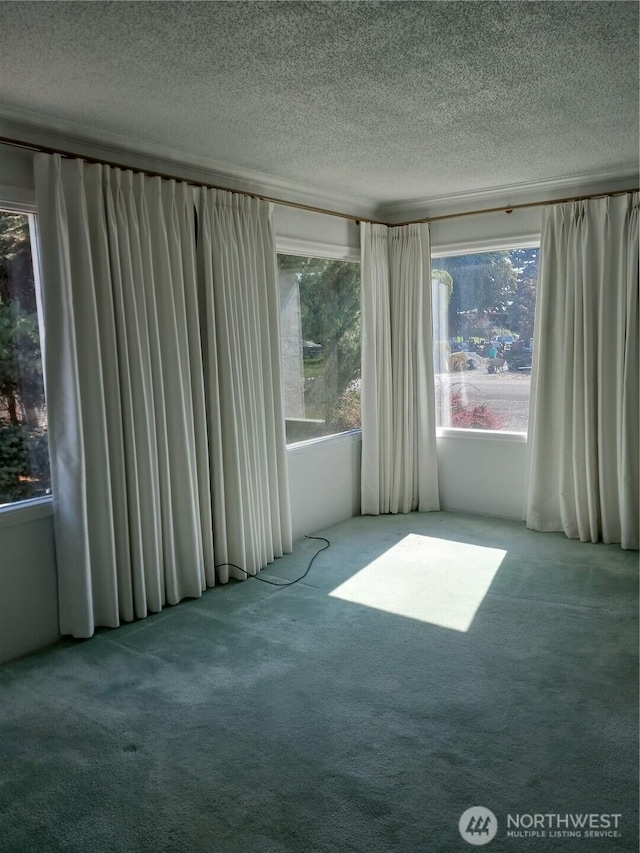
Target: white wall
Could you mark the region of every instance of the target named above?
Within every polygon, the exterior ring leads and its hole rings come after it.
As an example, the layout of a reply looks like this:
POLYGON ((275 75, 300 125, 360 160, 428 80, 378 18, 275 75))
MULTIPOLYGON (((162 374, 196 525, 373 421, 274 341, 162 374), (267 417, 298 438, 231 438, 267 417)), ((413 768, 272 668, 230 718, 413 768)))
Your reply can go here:
POLYGON ((49 499, 31 502, 18 511, 14 509, 0 509, 0 663, 50 644, 58 639, 57 577, 56 573, 51 503, 49 499))
POLYGON ((294 539, 307 534, 311 534, 360 513, 360 477, 361 437, 359 431, 293 445, 288 450, 288 455, 293 531, 294 539))
POLYGON ((537 207, 515 210, 510 214, 499 212, 466 216, 433 222, 430 226, 431 248, 433 254, 499 250, 505 246, 529 243, 539 241, 541 230, 542 208, 537 207))
POLYGON ((437 439, 441 510, 476 513, 516 520, 521 520, 524 497, 527 447, 525 436, 511 433, 486 433, 470 430, 443 430, 437 439))
POLYGON ((277 237, 277 251, 286 254, 298 254, 341 259, 360 260, 360 248, 359 227, 353 220, 290 207, 278 204, 274 206, 274 224, 277 237))
POLYGON ((35 204, 35 196, 33 166, 33 152, 28 150, 0 144, 0 202, 6 205, 15 205, 20 209, 24 204, 31 205, 35 204))

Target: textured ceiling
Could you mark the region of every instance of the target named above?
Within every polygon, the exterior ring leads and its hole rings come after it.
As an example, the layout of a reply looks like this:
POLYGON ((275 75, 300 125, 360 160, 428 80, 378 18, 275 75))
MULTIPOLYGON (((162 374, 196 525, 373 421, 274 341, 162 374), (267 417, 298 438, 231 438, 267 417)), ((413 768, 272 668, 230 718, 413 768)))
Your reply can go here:
POLYGON ((209 159, 228 171, 247 170, 325 190, 384 202, 417 199, 603 172, 630 172, 638 167, 638 4, 634 2, 114 2, 1 2, 0 7, 0 113, 68 123, 75 132, 116 134, 136 148, 147 142, 209 159))

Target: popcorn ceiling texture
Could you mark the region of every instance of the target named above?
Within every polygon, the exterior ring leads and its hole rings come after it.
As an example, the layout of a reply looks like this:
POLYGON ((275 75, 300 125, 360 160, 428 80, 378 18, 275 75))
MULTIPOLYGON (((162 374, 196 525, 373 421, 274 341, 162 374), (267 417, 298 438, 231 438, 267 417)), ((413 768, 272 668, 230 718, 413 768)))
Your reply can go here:
POLYGON ((638 5, 633 2, 166 2, 4 3, 0 3, 0 109, 23 110, 25 117, 71 123, 79 135, 89 130, 118 135, 135 147, 152 143, 210 159, 230 171, 246 169, 327 191, 370 198, 380 202, 417 199, 600 172, 630 172, 638 167, 638 5))

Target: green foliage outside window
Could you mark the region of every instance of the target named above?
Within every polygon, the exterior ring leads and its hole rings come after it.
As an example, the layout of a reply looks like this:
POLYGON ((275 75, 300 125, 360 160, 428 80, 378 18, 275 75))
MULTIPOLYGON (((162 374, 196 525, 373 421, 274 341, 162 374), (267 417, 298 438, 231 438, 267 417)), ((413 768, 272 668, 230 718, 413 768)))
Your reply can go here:
POLYGON ((451 281, 448 304, 448 337, 454 339, 489 340, 498 334, 512 334, 520 340, 528 340, 533 337, 533 325, 535 310, 539 248, 523 248, 498 252, 488 252, 439 258, 433 261, 432 277, 439 280, 448 273, 451 281))
POLYGON ((43 385, 42 364, 28 216, 0 210, 0 505, 50 493, 50 480, 47 443, 46 409, 43 385))
MULTIPOLYGON (((298 330, 303 348, 304 420, 318 422, 318 434, 330 434, 360 428, 361 324, 360 265, 352 261, 325 259, 287 255, 278 255, 280 274, 293 273, 296 277, 299 296, 300 313, 298 330)), ((298 436, 288 424, 289 441, 310 435, 298 436)))

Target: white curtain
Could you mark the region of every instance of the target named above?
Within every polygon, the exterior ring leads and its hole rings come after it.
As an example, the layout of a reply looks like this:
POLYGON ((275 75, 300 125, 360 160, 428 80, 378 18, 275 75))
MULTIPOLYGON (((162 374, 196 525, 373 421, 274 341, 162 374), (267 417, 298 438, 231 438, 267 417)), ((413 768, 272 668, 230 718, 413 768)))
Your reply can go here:
MULTIPOLYGON (((275 244, 270 205, 258 199, 222 191, 201 189, 198 213, 198 265, 203 288, 203 337, 209 421, 211 426, 211 458, 216 564, 232 563, 253 574, 278 557, 292 550, 292 538, 280 369, 279 293, 275 244)), ((228 580, 229 567, 221 565, 218 573, 222 581, 228 580)), ((231 575, 240 579, 246 575, 231 567, 231 575)))
POLYGON ((197 595, 216 582, 212 509, 211 471, 221 477, 211 458, 219 458, 225 430, 209 429, 212 384, 207 380, 211 356, 203 363, 202 331, 210 322, 202 310, 212 307, 197 273, 194 192, 186 185, 56 156, 37 155, 35 170, 43 269, 44 366, 49 422, 61 633, 89 638, 97 625, 113 627, 197 595))
POLYGON ((363 514, 389 513, 392 482, 393 408, 389 402, 392 398, 391 343, 389 277, 389 243, 387 226, 361 223, 361 274, 362 306, 361 383, 362 452, 361 509, 363 514))
POLYGON ((439 506, 438 473, 436 447, 435 402, 432 343, 432 315, 430 269, 430 246, 428 225, 413 225, 394 228, 361 223, 362 280, 362 514, 372 514, 438 510, 439 506))
POLYGON ((530 458, 525 513, 527 526, 539 530, 563 530, 568 537, 593 542, 621 543, 623 548, 638 548, 639 508, 638 486, 639 468, 639 250, 638 221, 640 198, 639 193, 547 207, 543 219, 529 434, 530 458))

